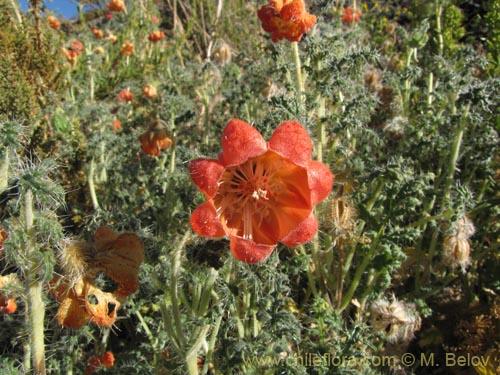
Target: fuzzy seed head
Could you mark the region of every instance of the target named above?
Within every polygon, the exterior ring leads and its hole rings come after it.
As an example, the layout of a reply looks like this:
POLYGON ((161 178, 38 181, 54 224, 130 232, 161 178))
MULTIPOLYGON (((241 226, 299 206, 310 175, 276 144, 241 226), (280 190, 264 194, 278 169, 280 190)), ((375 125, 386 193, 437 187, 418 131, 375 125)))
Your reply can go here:
POLYGON ((464 273, 465 269, 469 266, 470 262, 470 245, 468 240, 462 236, 458 235, 453 235, 451 236, 446 236, 444 240, 443 247, 444 253, 443 255, 444 263, 452 268, 452 269, 461 268, 464 273))
POLYGON ((224 65, 230 62, 232 58, 232 52, 230 47, 226 42, 222 42, 220 46, 218 48, 214 53, 214 57, 217 63, 221 65, 224 65))
POLYGON ((391 302, 384 299, 381 299, 374 302, 371 307, 371 323, 375 331, 379 333, 385 332, 386 340, 390 343, 409 343, 414 336, 414 333, 420 329, 421 323, 421 319, 413 304, 402 302, 395 299, 391 302))
POLYGON ((460 219, 455 222, 454 227, 457 236, 462 237, 460 238, 468 239, 474 235, 475 231, 475 227, 472 221, 464 214, 463 214, 460 219))
POLYGON ((69 278, 71 285, 82 279, 84 275, 88 272, 89 268, 94 257, 94 250, 92 245, 86 242, 79 241, 65 240, 59 252, 60 263, 63 269, 63 273, 69 278))

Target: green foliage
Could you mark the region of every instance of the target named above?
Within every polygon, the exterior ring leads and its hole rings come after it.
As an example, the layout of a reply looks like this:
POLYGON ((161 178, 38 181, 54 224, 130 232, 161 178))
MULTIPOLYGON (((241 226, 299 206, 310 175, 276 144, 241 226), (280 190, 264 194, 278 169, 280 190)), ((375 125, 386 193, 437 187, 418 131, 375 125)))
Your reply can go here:
MULTIPOLYGON (((126 1, 127 10, 105 19, 106 7, 83 13, 59 30, 50 30, 42 13, 38 27, 34 13, 23 14, 23 29, 17 22, 7 1, 0 2, 0 15, 2 59, 0 63, 0 210, 1 228, 8 233, 0 261, 2 274, 16 273, 22 285, 14 287, 19 312, 2 317, 0 372, 10 374, 26 366, 26 324, 30 304, 26 290, 31 279, 45 282, 47 373, 84 373, 91 357, 111 350, 117 359, 113 368, 97 370, 102 373, 200 374, 365 374, 396 373, 400 366, 378 366, 365 359, 379 354, 399 355, 401 350, 439 353, 460 343, 446 317, 458 315, 455 323, 470 318, 465 311, 487 305, 500 293, 499 141, 498 102, 500 83, 495 68, 499 12, 493 0, 486 16, 488 57, 471 42, 465 1, 411 1, 406 7, 395 1, 357 2, 364 15, 358 23, 342 24, 343 1, 319 1, 306 5, 319 21, 298 45, 305 93, 298 92, 293 50, 288 42, 272 43, 259 25, 256 2, 187 0, 160 2, 126 1), (267 139, 282 121, 298 119, 313 138, 313 158, 320 159, 336 174, 332 195, 316 208, 320 230, 312 242, 294 249, 279 245, 266 262, 251 266, 233 259, 226 239, 204 239, 191 232, 189 221, 192 211, 206 199, 191 182, 186 163, 198 157, 218 158, 223 127, 233 117, 252 123, 267 139), (64 239, 90 239, 99 226, 137 233, 145 243, 145 259, 140 270, 140 288, 119 312, 119 318, 110 329, 89 325, 77 330, 62 329, 55 318, 60 304, 48 292, 47 282, 63 271, 57 255, 64 239), (412 303, 423 320, 421 330, 404 342, 386 342, 393 325, 378 333, 372 320, 374 302, 391 299, 412 303), (474 223, 475 233, 468 238, 467 266, 454 266, 446 242, 465 215, 474 223), (147 155, 141 147, 140 135, 160 129, 174 142, 157 156, 147 155), (59 53, 74 41, 84 42, 84 49, 72 65, 59 53), (352 358, 342 366, 308 365, 304 358, 352 358), (97 27, 114 34, 118 40, 96 39, 90 28, 97 27), (150 31, 164 30, 168 38, 154 45, 147 39, 150 31), (33 194, 33 227, 27 226, 26 198, 33 194), (128 57, 120 55, 122 42, 132 40, 136 53, 128 57), (141 90, 150 83, 158 90, 157 98, 147 98, 141 90), (131 103, 116 100, 123 88, 134 94, 131 103), (230 57, 221 53, 223 44, 229 45, 230 57), (34 48, 41 35, 42 48, 34 48), (112 127, 120 119, 121 128, 112 127)), ((407 369, 407 373, 424 373, 422 369, 407 369)))

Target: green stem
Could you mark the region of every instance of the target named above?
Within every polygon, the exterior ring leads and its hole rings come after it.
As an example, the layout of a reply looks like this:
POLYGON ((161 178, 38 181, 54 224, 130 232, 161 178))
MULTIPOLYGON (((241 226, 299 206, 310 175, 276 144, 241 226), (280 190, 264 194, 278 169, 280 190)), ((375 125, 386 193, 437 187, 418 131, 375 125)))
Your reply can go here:
POLYGON ((2 156, 2 160, 0 160, 0 193, 2 193, 8 186, 8 180, 9 158, 9 149, 5 147, 4 153, 2 156))
MULTIPOLYGON (((379 179, 376 189, 372 197, 366 205, 366 212, 369 213, 372 209, 379 197, 382 192, 384 184, 384 179, 379 179)), ((355 242, 349 249, 346 255, 345 262, 343 268, 343 274, 345 278, 350 268, 355 251, 356 247, 355 242)), ((366 224, 363 220, 358 226, 356 233, 359 239, 362 235, 363 231, 366 224)))
POLYGON ((303 93, 304 95, 304 80, 303 82, 301 63, 298 45, 298 42, 291 42, 294 61, 296 73, 296 86, 299 103, 302 106, 304 102, 303 93))
POLYGON ((30 188, 25 192, 25 204, 24 211, 26 231, 28 235, 27 248, 27 252, 30 263, 27 278, 28 294, 27 292, 28 301, 29 327, 31 346, 32 362, 35 375, 46 375, 45 362, 44 328, 45 305, 43 299, 43 285, 37 276, 37 271, 40 266, 35 253, 36 249, 34 245, 34 234, 33 194, 30 188))
POLYGON ((176 338, 179 343, 181 348, 186 346, 186 341, 182 329, 182 324, 180 311, 179 307, 178 296, 177 282, 180 270, 180 260, 182 251, 187 240, 191 233, 190 231, 187 231, 180 242, 175 251, 172 263, 172 268, 170 280, 170 294, 172 306, 171 310, 174 320, 174 327, 176 338))
POLYGON ((366 269, 372 260, 379 243, 382 235, 385 229, 385 225, 383 225, 379 231, 368 252, 364 257, 362 262, 357 269, 353 279, 348 290, 342 299, 342 303, 339 309, 339 312, 342 312, 349 304, 357 288, 366 269))
POLYGON ((436 30, 438 37, 438 53, 440 56, 443 54, 444 46, 444 41, 443 37, 441 20, 443 9, 443 8, 442 4, 440 0, 436 0, 436 30))
POLYGON ((96 194, 94 181, 95 163, 93 157, 90 162, 90 165, 87 180, 88 178, 88 183, 92 202, 94 210, 98 210, 99 209, 99 205, 96 194))
POLYGON ((445 183, 443 190, 443 196, 440 213, 442 212, 449 201, 449 197, 451 190, 454 175, 456 170, 456 166, 463 137, 464 132, 466 125, 466 118, 468 117, 470 106, 470 101, 465 107, 459 122, 453 141, 451 153, 449 162, 447 168, 447 173, 445 183))
POLYGON ((325 115, 325 98, 319 98, 318 115, 317 138, 318 138, 317 145, 317 160, 321 162, 323 161, 323 148, 326 143, 326 138, 325 123, 323 119, 325 115))

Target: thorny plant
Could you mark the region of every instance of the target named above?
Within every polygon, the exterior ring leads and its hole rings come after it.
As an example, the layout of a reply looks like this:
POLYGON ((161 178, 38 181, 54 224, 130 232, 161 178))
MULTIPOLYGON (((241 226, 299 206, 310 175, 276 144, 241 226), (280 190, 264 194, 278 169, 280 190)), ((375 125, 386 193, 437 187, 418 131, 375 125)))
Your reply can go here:
MULTIPOLYGON (((73 21, 62 21, 58 29, 41 1, 31 1, 30 13, 22 13, 16 1, 0 1, 1 45, 6 57, 0 64, 0 275, 2 373, 107 373, 240 374, 378 374, 382 370, 366 361, 349 361, 340 366, 311 366, 301 360, 309 354, 365 358, 375 354, 399 356, 405 351, 442 356, 448 348, 481 356, 498 352, 499 237, 498 60, 498 8, 494 0, 480 3, 449 0, 403 2, 355 1, 234 1, 168 0, 114 1, 94 2, 73 21), (313 142, 307 163, 298 150, 306 144, 295 125, 281 135, 282 143, 289 137, 293 152, 272 141, 278 124, 294 120, 313 142), (238 143, 223 129, 238 118, 263 136, 238 143), (336 183, 315 184, 310 159, 334 173, 336 183), (82 257, 80 264, 64 256, 69 244, 82 257), (270 206, 278 201, 287 214, 299 213, 290 220, 270 206), (76 318, 78 330, 63 329, 67 317, 76 318), (212 200, 214 212, 195 211, 212 200), (303 218, 318 217, 314 225, 301 225, 303 218), (124 279, 137 285, 122 294, 124 279), (252 266, 233 257, 231 249, 239 259, 261 261, 252 266), (303 199, 298 203, 279 195, 284 193, 303 199), (290 237, 303 240, 287 241, 294 227, 303 228, 290 237), (104 318, 96 318, 96 309, 102 307, 104 318), (295 191, 287 172, 297 181, 295 191), (53 285, 61 277, 64 288, 53 285), (486 30, 478 27, 484 17, 486 30)), ((499 363, 473 367, 477 374, 494 374, 499 363)), ((415 366, 405 373, 427 374, 434 369, 415 366)), ((396 360, 386 370, 397 374, 404 369, 396 360)))

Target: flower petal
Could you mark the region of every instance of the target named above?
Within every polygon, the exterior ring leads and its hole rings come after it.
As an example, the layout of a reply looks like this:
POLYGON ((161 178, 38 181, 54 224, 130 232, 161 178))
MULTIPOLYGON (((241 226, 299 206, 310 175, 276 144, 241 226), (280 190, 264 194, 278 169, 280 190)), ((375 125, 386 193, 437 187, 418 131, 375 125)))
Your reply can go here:
POLYGON ((283 156, 288 158, 297 165, 303 166, 307 166, 310 160, 312 149, 312 142, 307 132, 298 121, 286 121, 281 124, 274 132, 269 141, 269 148, 283 156))
POLYGON ((235 258, 246 263, 251 264, 260 262, 265 260, 272 252, 276 245, 271 245, 259 244, 249 239, 245 239, 241 237, 234 236, 230 236, 230 248, 235 258))
POLYGON ((331 191, 333 182, 334 180, 334 176, 325 164, 317 161, 311 161, 308 168, 308 180, 311 191, 311 201, 313 205, 317 204, 326 198, 331 191))
POLYGON ((293 230, 284 238, 280 242, 290 247, 294 247, 307 242, 311 240, 316 233, 318 228, 318 222, 313 212, 304 220, 293 230))
POLYGON ((192 213, 190 221, 192 227, 195 232, 202 236, 215 238, 224 236, 225 232, 223 227, 217 216, 216 210, 213 202, 209 200, 196 208, 194 212, 192 213))
POLYGON ((94 235, 95 244, 97 251, 99 251, 104 248, 105 248, 107 244, 115 240, 118 236, 118 235, 115 231, 108 227, 98 227, 95 232, 94 235))
POLYGON ((222 140, 222 144, 223 152, 220 159, 225 167, 240 164, 253 157, 259 156, 267 150, 267 144, 258 130, 247 123, 243 121, 235 119, 231 119, 223 131, 222 140))
POLYGON ((91 316, 85 308, 85 302, 84 298, 74 295, 72 292, 68 297, 63 300, 59 307, 57 314, 57 319, 60 324, 65 327, 75 329, 79 328, 91 321, 91 316))
POLYGON ((204 193, 207 199, 212 198, 217 193, 218 187, 218 182, 224 171, 224 167, 216 160, 199 158, 201 159, 196 159, 190 162, 188 169, 192 180, 197 187, 204 193))

